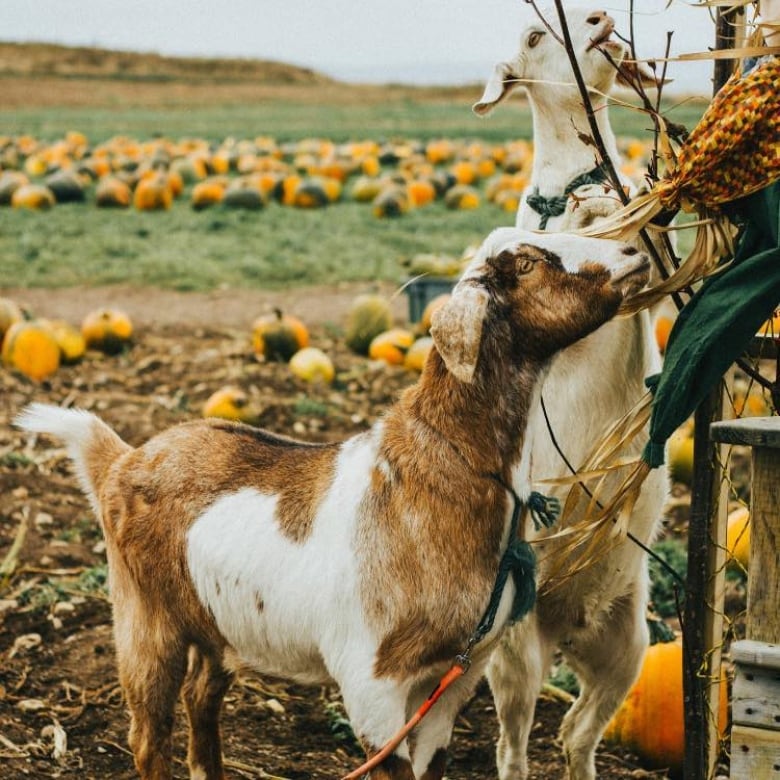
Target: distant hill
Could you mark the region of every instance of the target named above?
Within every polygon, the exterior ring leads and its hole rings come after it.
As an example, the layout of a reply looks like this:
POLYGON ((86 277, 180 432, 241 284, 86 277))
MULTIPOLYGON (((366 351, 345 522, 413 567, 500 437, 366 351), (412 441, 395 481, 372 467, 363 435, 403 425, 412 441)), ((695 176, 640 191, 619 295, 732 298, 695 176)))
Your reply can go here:
POLYGON ((313 70, 279 62, 256 59, 206 58, 164 56, 154 53, 129 52, 87 47, 73 47, 43 43, 20 43, 0 42, 0 77, 31 77, 101 79, 149 82, 182 81, 209 83, 258 83, 282 85, 333 85, 334 80, 313 70))

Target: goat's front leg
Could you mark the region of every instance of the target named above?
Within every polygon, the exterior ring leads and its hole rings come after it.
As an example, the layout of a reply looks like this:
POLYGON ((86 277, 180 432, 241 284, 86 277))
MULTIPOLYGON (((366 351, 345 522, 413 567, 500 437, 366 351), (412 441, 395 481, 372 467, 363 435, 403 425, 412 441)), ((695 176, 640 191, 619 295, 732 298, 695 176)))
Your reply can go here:
MULTIPOLYGON (((374 663, 363 658, 355 658, 344 661, 345 676, 338 675, 337 679, 348 716, 354 732, 363 746, 368 757, 375 755, 405 725, 409 685, 387 678, 375 678, 371 672, 374 663)), ((407 743, 405 739, 385 761, 370 773, 371 780, 415 780, 407 743)))
MULTIPOLYGON (((473 693, 484 672, 487 659, 474 661, 468 671, 448 686, 435 705, 417 727, 411 738, 412 744, 412 759, 416 777, 422 780, 443 780, 447 762, 448 750, 456 717, 473 693)), ((408 714, 413 714, 430 695, 439 682, 441 677, 433 677, 416 687, 410 698, 408 714)))
POLYGON ((498 775, 501 780, 525 780, 528 776, 528 743, 534 720, 535 703, 552 660, 553 647, 543 636, 538 627, 535 614, 531 614, 521 623, 507 630, 499 643, 490 660, 487 671, 487 675, 496 707, 500 730, 496 753, 498 775))
POLYGON ((595 751, 606 726, 620 705, 637 676, 648 642, 648 632, 645 619, 645 597, 626 596, 615 604, 610 616, 608 632, 594 632, 572 638, 562 647, 564 655, 577 674, 581 685, 580 695, 563 720, 560 732, 570 780, 596 780, 595 751))

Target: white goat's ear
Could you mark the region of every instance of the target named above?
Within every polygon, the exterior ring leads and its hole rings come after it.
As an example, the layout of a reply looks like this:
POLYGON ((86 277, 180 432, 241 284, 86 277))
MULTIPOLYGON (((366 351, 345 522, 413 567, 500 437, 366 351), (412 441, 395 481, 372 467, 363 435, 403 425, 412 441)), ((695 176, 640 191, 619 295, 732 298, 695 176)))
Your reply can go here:
POLYGON ((518 77, 510 63, 500 62, 494 68, 493 73, 485 86, 481 99, 473 105, 472 109, 476 114, 483 116, 487 114, 500 102, 510 95, 520 84, 518 77))
POLYGON ((483 327, 489 299, 489 294, 484 288, 468 285, 454 292, 449 300, 434 313, 431 328, 431 333, 434 343, 448 370, 459 380, 466 383, 472 383, 478 359, 483 327))

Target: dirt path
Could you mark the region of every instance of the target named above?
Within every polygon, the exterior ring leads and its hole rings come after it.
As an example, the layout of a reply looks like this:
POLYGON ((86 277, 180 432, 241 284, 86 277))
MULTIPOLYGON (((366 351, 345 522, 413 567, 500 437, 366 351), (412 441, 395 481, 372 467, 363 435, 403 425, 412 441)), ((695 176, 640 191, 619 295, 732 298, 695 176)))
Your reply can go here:
POLYGON ((160 326, 197 324, 203 326, 223 328, 246 328, 257 317, 276 307, 302 318, 312 325, 339 322, 355 296, 373 289, 391 299, 395 316, 400 322, 408 317, 407 296, 397 293, 397 286, 390 283, 344 283, 332 285, 303 287, 277 291, 253 289, 220 289, 208 292, 184 292, 121 285, 98 287, 76 287, 56 289, 26 288, 0 288, 0 296, 10 298, 26 305, 37 315, 79 323, 88 311, 103 306, 117 307, 125 310, 134 322, 143 326, 155 325, 160 326))

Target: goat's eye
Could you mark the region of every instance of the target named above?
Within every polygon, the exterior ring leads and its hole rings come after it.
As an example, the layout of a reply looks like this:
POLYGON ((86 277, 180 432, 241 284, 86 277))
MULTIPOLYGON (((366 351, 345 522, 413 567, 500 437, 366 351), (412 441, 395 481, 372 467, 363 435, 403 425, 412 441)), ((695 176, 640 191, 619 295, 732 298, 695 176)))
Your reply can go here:
POLYGON ((535 31, 530 34, 527 42, 529 47, 530 48, 534 48, 539 42, 545 33, 541 31, 535 31))
POLYGON ((531 259, 526 257, 521 259, 518 266, 518 271, 522 274, 526 274, 530 272, 534 267, 535 261, 531 259))

